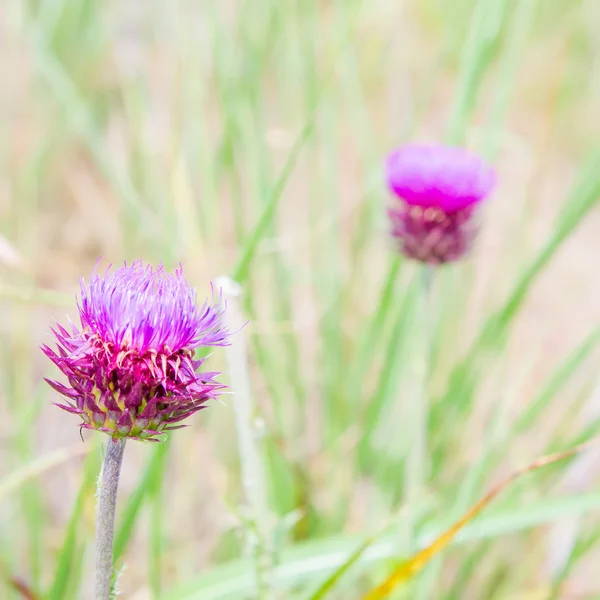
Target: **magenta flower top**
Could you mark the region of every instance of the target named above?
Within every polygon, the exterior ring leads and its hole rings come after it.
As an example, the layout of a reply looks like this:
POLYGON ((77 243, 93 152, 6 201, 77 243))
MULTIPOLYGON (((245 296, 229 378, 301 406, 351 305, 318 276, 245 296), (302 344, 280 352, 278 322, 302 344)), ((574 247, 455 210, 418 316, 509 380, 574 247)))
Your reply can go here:
POLYGON ((495 174, 493 169, 477 156, 461 148, 430 145, 408 145, 391 152, 386 164, 386 178, 388 186, 396 197, 388 210, 392 235, 397 242, 399 250, 408 258, 435 265, 454 262, 464 257, 471 248, 476 234, 475 209, 491 192, 495 185, 495 174))
POLYGON ((453 213, 478 203, 490 194, 495 184, 495 175, 493 169, 477 156, 461 148, 427 145, 407 145, 396 150, 388 157, 386 174, 389 187, 393 193, 410 205, 426 208, 438 208, 447 213, 453 213))
POLYGON ((104 340, 117 346, 142 352, 152 349, 157 351, 166 348, 174 351, 205 346, 218 346, 228 344, 228 333, 222 324, 221 311, 205 302, 202 308, 198 308, 195 291, 185 280, 181 267, 169 275, 162 266, 155 268, 138 261, 110 273, 110 268, 104 276, 93 273, 88 289, 81 281, 81 303, 79 308, 81 323, 104 340))
POLYGON ((172 273, 137 261, 113 271, 109 268, 104 275, 93 274, 88 288, 82 281, 79 308, 81 328, 72 325, 70 331, 60 326, 53 331, 57 341, 57 352, 45 345, 41 348, 67 378, 68 386, 53 380, 46 381, 67 400, 58 407, 82 417, 82 428, 99 430, 113 437, 156 440, 163 432, 180 427, 177 423, 204 407, 207 401, 217 397, 224 387, 215 380, 218 373, 198 372, 204 360, 195 358, 195 349, 207 346, 223 346, 229 344, 230 333, 223 321, 223 311, 220 305, 205 302, 200 309, 196 302, 196 295, 185 279, 181 268, 172 273))

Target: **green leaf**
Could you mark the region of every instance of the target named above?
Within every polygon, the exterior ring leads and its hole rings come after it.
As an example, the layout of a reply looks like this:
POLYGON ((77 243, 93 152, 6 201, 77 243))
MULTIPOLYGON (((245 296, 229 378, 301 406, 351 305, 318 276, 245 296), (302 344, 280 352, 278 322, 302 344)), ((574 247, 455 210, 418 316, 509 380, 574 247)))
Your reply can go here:
POLYGON ((273 187, 262 214, 245 245, 238 263, 234 271, 233 279, 239 283, 245 282, 249 274, 249 269, 259 244, 267 233, 274 220, 278 206, 287 182, 294 168, 305 142, 309 139, 313 126, 313 115, 311 114, 301 131, 291 149, 282 170, 273 187))
POLYGON ((460 402, 452 401, 457 398, 463 399, 476 378, 481 365, 482 357, 504 337, 536 279, 563 243, 600 200, 600 150, 595 152, 582 172, 580 179, 564 206, 553 232, 545 244, 522 273, 512 291, 502 306, 488 318, 466 356, 453 370, 447 390, 434 408, 434 413, 442 411, 447 412, 447 407, 452 404, 462 415, 470 406, 471 402, 469 397, 460 402))
POLYGON ((99 444, 95 449, 88 454, 85 461, 82 483, 69 521, 61 550, 57 559, 54 579, 46 596, 47 600, 64 600, 68 599, 67 590, 71 591, 74 598, 79 586, 79 578, 73 575, 80 572, 78 566, 83 549, 78 542, 78 533, 83 526, 83 513, 85 505, 94 496, 95 482, 100 470, 100 459, 99 444))
POLYGON ((161 449, 157 452, 159 464, 150 483, 151 505, 149 559, 150 586, 154 598, 158 597, 160 592, 162 580, 161 576, 162 572, 163 534, 164 536, 163 519, 164 510, 163 493, 163 488, 164 474, 168 449, 167 447, 168 441, 161 445, 161 449))
POLYGON ((454 101, 448 136, 449 143, 458 145, 463 143, 469 117, 473 111, 485 72, 495 55, 497 48, 497 41, 501 32, 506 14, 507 0, 478 0, 472 15, 463 52, 458 88, 454 101))
POLYGON ((310 600, 321 600, 326 597, 326 595, 341 579, 345 574, 363 555, 366 550, 376 541, 379 536, 373 536, 368 538, 351 554, 349 558, 328 577, 319 587, 314 593, 310 595, 310 600))
POLYGON ((167 454, 169 450, 169 442, 168 441, 156 445, 153 454, 149 460, 147 467, 140 481, 130 497, 121 517, 120 523, 115 535, 114 550, 114 562, 117 563, 122 556, 131 537, 136 523, 139 517, 140 511, 146 498, 156 487, 156 482, 162 478, 167 454))
MULTIPOLYGON (((302 582, 311 581, 320 576, 329 577, 332 572, 345 564, 351 558, 355 566, 364 569, 382 560, 398 557, 398 535, 388 535, 380 538, 363 551, 358 559, 353 558, 356 546, 365 542, 357 537, 339 538, 299 544, 283 553, 280 562, 274 569, 273 580, 277 586, 287 589, 302 582)), ((488 514, 467 526, 458 534, 453 543, 457 544, 507 536, 564 518, 576 516, 600 509, 600 492, 591 492, 550 500, 542 500, 527 507, 521 507, 508 511, 488 514)), ((161 600, 240 600, 246 590, 254 585, 253 567, 248 560, 238 560, 215 568, 195 580, 161 596, 161 600)), ((448 524, 442 524, 426 526, 419 538, 419 546, 428 545, 448 524)))

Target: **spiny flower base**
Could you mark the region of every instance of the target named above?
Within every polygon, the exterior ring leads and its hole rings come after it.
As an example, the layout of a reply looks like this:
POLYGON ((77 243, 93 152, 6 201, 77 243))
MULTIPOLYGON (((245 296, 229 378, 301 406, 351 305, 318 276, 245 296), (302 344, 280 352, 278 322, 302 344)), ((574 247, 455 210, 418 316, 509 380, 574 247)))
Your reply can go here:
POLYGON ((203 408, 207 401, 215 397, 223 386, 213 380, 215 373, 196 373, 203 361, 193 359, 193 351, 184 349, 171 353, 166 348, 161 351, 115 350, 113 344, 102 342, 99 337, 75 330, 71 333, 59 326, 55 332, 59 345, 59 355, 45 345, 43 351, 68 377, 70 388, 56 381, 46 380, 50 385, 67 399, 66 404, 57 404, 60 408, 82 417, 82 428, 104 432, 114 438, 126 438, 139 440, 160 441, 161 434, 183 426, 175 424, 203 408))
POLYGON ((405 203, 399 203, 388 211, 392 226, 392 235, 398 240, 401 252, 407 257, 429 264, 442 264, 459 260, 468 253, 471 248, 477 231, 477 227, 473 219, 474 207, 470 206, 458 211, 448 213, 439 208, 431 207, 411 206, 405 203))

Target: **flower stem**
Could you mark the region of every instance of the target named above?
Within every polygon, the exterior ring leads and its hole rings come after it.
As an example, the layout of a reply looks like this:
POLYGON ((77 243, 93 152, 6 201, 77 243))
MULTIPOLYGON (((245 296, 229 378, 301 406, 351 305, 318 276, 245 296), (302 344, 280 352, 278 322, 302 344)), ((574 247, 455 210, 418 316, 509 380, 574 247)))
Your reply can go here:
POLYGON ((125 445, 125 439, 112 439, 108 442, 100 476, 98 481, 97 496, 96 545, 96 565, 95 600, 110 600, 111 583, 113 570, 113 540, 116 503, 119 478, 125 445))
POLYGON ((407 522, 408 542, 408 552, 416 552, 415 509, 427 480, 428 464, 428 437, 429 415, 429 400, 427 392, 431 333, 430 328, 430 311, 429 300, 432 274, 431 267, 423 264, 420 269, 415 311, 414 328, 411 338, 416 347, 413 348, 414 363, 413 361, 414 393, 410 396, 409 419, 409 431, 412 436, 406 463, 406 496, 408 516, 407 522))

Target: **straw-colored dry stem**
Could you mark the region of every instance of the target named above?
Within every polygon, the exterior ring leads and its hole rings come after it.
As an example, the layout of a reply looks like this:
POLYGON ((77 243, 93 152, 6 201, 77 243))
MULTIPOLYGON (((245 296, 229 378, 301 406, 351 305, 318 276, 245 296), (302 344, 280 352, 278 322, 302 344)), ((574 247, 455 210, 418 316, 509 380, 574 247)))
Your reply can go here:
POLYGON ((266 600, 271 597, 270 575, 272 566, 272 556, 269 531, 269 510, 259 440, 260 435, 258 418, 252 397, 248 367, 248 355, 243 328, 245 322, 239 300, 241 290, 239 285, 228 277, 221 277, 217 282, 228 308, 225 313, 228 328, 235 333, 232 345, 226 348, 231 388, 234 394, 234 407, 243 490, 248 511, 248 520, 246 524, 246 553, 254 557, 257 581, 257 597, 261 600, 266 600))

